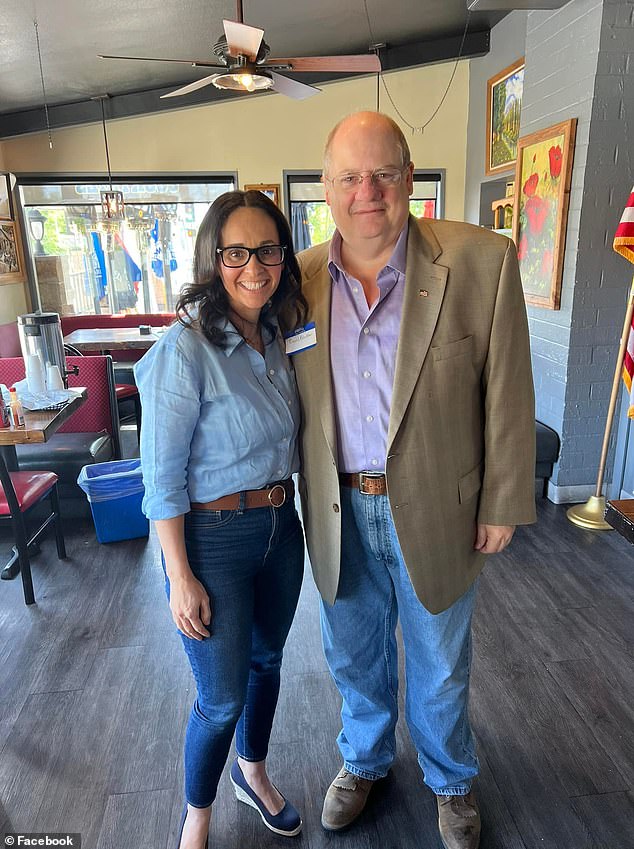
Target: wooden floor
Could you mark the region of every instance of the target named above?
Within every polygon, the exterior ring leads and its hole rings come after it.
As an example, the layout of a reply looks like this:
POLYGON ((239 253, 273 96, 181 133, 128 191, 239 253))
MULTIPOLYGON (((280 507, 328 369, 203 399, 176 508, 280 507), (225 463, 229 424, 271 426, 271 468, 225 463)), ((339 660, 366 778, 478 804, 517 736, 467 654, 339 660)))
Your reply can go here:
MULTIPOLYGON (((156 538, 99 546, 89 522, 73 522, 66 531, 69 560, 57 562, 52 539, 33 563, 37 606, 24 607, 19 580, 0 584, 0 830, 81 832, 85 849, 162 849, 173 846, 182 799, 182 739, 193 694, 191 677, 164 600, 156 538)), ((541 500, 537 526, 519 530, 511 550, 490 560, 482 579, 475 623, 472 715, 482 767, 478 784, 483 820, 482 849, 634 849, 634 550, 614 533, 590 534, 567 523, 564 509, 541 500)), ((235 801, 225 771, 215 807, 211 846, 226 849, 261 849, 293 845, 305 849, 439 849, 433 796, 424 786, 404 724, 399 723, 397 759, 389 777, 375 788, 369 807, 352 830, 335 836, 322 831, 319 820, 323 794, 340 765, 336 747, 339 701, 322 659, 316 592, 308 575, 285 656, 282 690, 270 758, 271 775, 304 814, 304 832, 292 842, 268 833, 253 810, 235 801)), ((2 560, 7 550, 7 536, 0 540, 2 560)))

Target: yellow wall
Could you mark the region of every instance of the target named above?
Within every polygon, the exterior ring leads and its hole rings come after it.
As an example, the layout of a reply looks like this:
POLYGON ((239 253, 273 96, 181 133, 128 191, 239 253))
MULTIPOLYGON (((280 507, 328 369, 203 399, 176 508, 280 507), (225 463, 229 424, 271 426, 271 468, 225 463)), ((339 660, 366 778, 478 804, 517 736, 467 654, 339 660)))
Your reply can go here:
MULTIPOLYGON (((293 101, 280 95, 241 98, 227 103, 176 109, 172 111, 108 122, 108 138, 112 171, 123 173, 237 171, 240 183, 282 183, 282 169, 320 169, 323 144, 328 130, 343 116, 356 109, 375 108, 376 78, 369 76, 325 85, 322 93, 306 101, 293 101)), ((406 133, 416 168, 446 168, 446 218, 463 219, 468 105, 468 61, 462 61, 459 66, 450 92, 441 110, 423 134, 406 133)), ((50 151, 45 132, 5 140, 1 145, 6 169, 16 172, 104 172, 105 160, 101 125, 94 124, 53 131, 54 150, 50 151)), ((425 123, 438 105, 453 70, 453 62, 386 74, 388 89, 400 110, 411 125, 425 123)), ((381 108, 398 120, 382 90, 381 108)))
POLYGON ((14 320, 19 315, 29 312, 25 290, 25 285, 18 283, 13 284, 0 285, 0 324, 7 323, 14 320))

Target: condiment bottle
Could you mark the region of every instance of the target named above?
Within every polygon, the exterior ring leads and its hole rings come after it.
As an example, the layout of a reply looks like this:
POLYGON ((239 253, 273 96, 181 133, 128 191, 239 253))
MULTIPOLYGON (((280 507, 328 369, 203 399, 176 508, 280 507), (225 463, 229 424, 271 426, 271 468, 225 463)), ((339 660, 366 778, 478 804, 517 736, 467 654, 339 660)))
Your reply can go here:
POLYGON ((17 391, 14 387, 10 387, 10 397, 11 423, 13 428, 20 428, 25 426, 24 414, 22 404, 17 395, 17 391))

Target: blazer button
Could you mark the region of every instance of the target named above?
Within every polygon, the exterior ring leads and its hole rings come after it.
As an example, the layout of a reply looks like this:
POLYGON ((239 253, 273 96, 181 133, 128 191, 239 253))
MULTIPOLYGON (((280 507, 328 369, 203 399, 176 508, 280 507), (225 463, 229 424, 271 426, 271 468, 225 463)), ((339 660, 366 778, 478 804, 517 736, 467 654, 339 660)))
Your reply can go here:
POLYGON ((335 503, 331 506, 333 506, 333 511, 336 513, 338 513, 340 509, 338 504, 335 503))

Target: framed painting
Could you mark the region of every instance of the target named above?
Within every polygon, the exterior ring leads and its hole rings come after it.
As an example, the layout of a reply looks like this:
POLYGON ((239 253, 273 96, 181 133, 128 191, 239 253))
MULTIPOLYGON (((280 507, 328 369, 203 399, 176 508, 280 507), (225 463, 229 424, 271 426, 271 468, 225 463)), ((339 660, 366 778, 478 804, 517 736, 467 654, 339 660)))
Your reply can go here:
POLYGON ((11 193, 9 176, 8 174, 0 173, 0 220, 6 220, 13 221, 13 216, 12 200, 11 193))
POLYGON ((577 120, 571 119, 519 139, 515 183, 515 201, 513 209, 513 238, 517 246, 521 277, 526 302, 555 310, 560 308, 561 285, 575 137, 577 120))
POLYGON ((524 58, 521 58, 487 81, 486 132, 486 150, 485 175, 492 175, 513 170, 516 161, 517 143, 519 135, 524 73, 524 58))
POLYGON ((259 191, 266 195, 277 205, 279 206, 280 184, 249 184, 244 186, 244 190, 249 191, 254 190, 259 191))
POLYGON ((22 282, 24 278, 20 251, 17 239, 15 223, 11 222, 0 222, 0 285, 18 282, 22 282))

